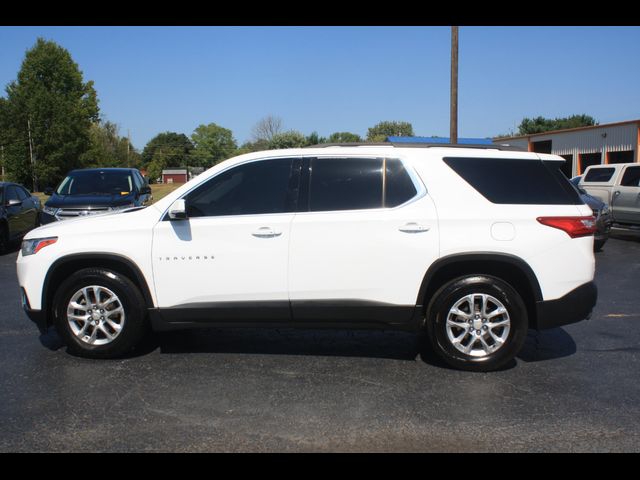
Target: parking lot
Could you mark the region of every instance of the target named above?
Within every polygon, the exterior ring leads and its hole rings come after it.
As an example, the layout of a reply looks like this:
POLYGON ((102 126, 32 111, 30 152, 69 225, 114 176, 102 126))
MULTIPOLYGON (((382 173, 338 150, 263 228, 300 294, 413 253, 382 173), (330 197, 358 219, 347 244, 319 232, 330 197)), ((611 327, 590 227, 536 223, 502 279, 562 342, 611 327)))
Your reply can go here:
POLYGON ((125 360, 97 361, 69 356, 53 330, 43 336, 21 311, 15 268, 16 250, 0 258, 0 451, 540 451, 640 451, 640 234, 616 233, 596 256, 599 300, 591 320, 540 333, 530 332, 526 344, 516 363, 503 371, 485 374, 458 372, 447 368, 421 350, 415 335, 393 332, 310 330, 213 329, 157 335, 140 351, 125 360))

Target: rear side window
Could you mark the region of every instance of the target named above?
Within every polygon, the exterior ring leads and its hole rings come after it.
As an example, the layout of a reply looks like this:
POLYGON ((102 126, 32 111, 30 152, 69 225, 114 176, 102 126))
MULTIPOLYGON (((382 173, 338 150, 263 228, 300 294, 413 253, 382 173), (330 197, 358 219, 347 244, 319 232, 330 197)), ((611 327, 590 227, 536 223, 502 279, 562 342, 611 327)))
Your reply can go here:
POLYGON ((385 186, 385 198, 384 205, 387 207, 394 207, 402 204, 414 197, 417 193, 416 188, 408 173, 399 159, 387 159, 384 161, 385 167, 385 176, 384 180, 385 186))
POLYGON ((492 158, 445 157, 444 162, 489 201, 498 204, 537 204, 541 205, 560 204, 582 204, 579 194, 560 170, 561 165, 556 162, 543 162, 539 160, 532 160, 492 158))
POLYGON ((621 186, 627 186, 636 187, 640 186, 640 167, 634 167, 627 167, 621 181, 621 186))
POLYGON ((328 211, 381 208, 383 199, 383 184, 382 167, 383 159, 377 158, 327 158, 315 159, 311 160, 309 198, 309 211, 328 211))
POLYGON ((608 182, 614 174, 615 170, 614 168, 591 168, 587 173, 584 179, 584 182, 608 182))
POLYGON ((309 211, 331 211, 388 208, 396 207, 408 201, 417 194, 417 190, 409 174, 400 159, 376 158, 313 158, 310 163, 309 211))

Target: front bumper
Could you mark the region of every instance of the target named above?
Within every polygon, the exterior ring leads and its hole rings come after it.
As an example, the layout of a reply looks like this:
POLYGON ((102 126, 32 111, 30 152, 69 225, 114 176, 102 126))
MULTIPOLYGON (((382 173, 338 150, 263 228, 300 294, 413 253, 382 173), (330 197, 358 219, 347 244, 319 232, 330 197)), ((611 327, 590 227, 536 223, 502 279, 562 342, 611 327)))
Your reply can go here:
POLYGON ((46 316, 44 311, 40 310, 35 310, 31 309, 28 298, 24 289, 25 288, 21 288, 21 297, 22 305, 23 309, 30 320, 34 322, 38 327, 41 333, 45 333, 47 330, 47 321, 46 316))
POLYGON ((537 320, 536 327, 539 330, 549 329, 577 322, 589 318, 597 300, 597 288, 594 282, 587 282, 558 299, 547 301, 541 301, 536 303, 537 320))

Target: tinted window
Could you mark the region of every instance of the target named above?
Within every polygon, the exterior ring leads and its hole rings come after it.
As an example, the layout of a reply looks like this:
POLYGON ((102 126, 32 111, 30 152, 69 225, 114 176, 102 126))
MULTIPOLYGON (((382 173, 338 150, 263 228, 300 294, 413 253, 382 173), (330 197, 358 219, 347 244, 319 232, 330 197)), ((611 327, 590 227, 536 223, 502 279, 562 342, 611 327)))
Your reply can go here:
POLYGON ((556 162, 544 162, 536 160, 471 158, 448 157, 443 160, 468 183, 492 203, 503 204, 582 204, 579 194, 560 170, 556 162))
POLYGON ((621 182, 621 186, 630 186, 635 187, 640 186, 640 166, 638 167, 627 167, 624 174, 621 182))
POLYGON ((138 191, 142 188, 144 184, 140 174, 138 172, 134 171, 133 174, 134 184, 138 191))
POLYGON ((7 202, 11 200, 19 200, 19 198, 16 187, 12 186, 8 186, 6 189, 6 196, 5 201, 7 202))
POLYGON ((382 159, 366 158, 325 158, 311 160, 309 198, 309 211, 327 211, 361 209, 382 208, 382 159))
POLYGON ((23 201, 29 198, 31 196, 30 195, 27 191, 20 187, 16 187, 17 192, 19 199, 23 201))
POLYGON ((281 213, 293 210, 288 199, 288 195, 293 159, 274 159, 249 163, 231 169, 216 176, 199 187, 186 197, 187 210, 189 217, 281 213))
POLYGON ((587 173, 585 177, 584 182, 608 182, 611 178, 615 171, 615 168, 592 168, 587 173))
POLYGON ((79 171, 69 174, 58 187, 57 192, 60 195, 73 195, 112 194, 119 195, 124 192, 128 193, 132 191, 133 187, 133 181, 131 172, 125 171, 93 170, 95 171, 79 171))
POLYGON ((399 159, 386 159, 385 180, 385 207, 394 207, 402 204, 414 197, 418 193, 408 173, 399 159))

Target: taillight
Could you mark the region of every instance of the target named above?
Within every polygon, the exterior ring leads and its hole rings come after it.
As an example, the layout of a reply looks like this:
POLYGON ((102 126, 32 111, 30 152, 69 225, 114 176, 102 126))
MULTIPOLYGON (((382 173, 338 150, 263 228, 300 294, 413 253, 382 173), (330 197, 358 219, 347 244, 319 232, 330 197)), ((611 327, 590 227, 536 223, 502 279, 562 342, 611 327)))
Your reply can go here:
POLYGON ((596 225, 596 218, 593 216, 563 216, 561 217, 538 217, 537 220, 541 224, 562 230, 568 234, 572 238, 587 236, 594 234, 597 230, 596 225))

